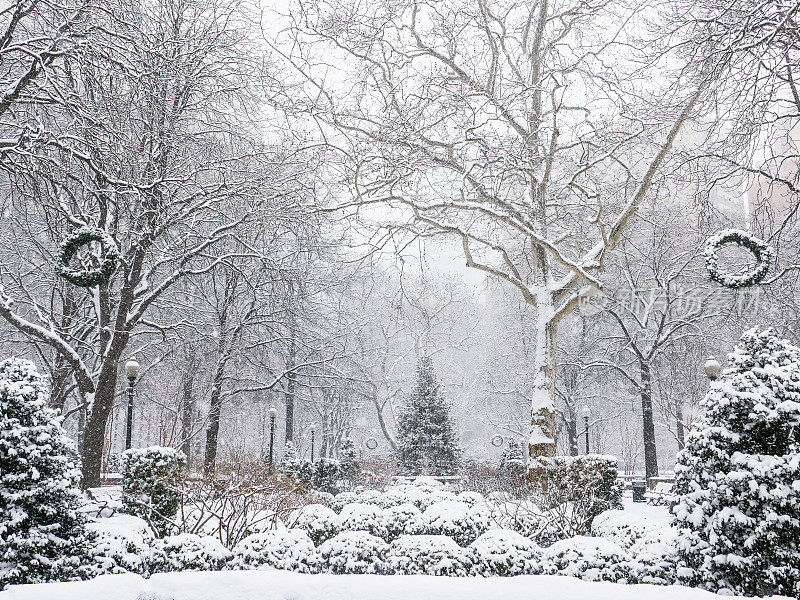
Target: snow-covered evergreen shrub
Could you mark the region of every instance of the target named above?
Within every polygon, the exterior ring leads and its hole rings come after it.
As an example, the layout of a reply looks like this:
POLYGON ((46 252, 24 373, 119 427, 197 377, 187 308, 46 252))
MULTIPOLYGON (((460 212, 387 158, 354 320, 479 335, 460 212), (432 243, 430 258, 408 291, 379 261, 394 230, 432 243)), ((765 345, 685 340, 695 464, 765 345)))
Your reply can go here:
POLYGON ((691 432, 675 466, 677 502, 673 509, 677 524, 680 565, 678 574, 682 582, 715 590, 726 589, 742 594, 765 596, 775 593, 796 596, 800 593, 800 349, 777 337, 772 330, 753 330, 745 332, 733 353, 729 355, 729 367, 712 386, 702 403, 704 411, 696 428, 691 432))
POLYGON ((218 539, 210 536, 200 536, 188 533, 183 533, 156 539, 153 544, 158 559, 153 561, 150 569, 152 573, 158 572, 181 571, 212 571, 224 569, 232 556, 231 552, 220 543, 218 539))
POLYGON ((403 535, 411 535, 423 533, 423 527, 421 517, 421 513, 417 507, 412 504, 407 503, 383 509, 383 518, 385 539, 390 542, 403 535))
POLYGON ((342 490, 342 478, 340 462, 334 459, 322 457, 312 463, 312 474, 310 484, 316 490, 335 494, 342 490))
POLYGON ((290 517, 289 526, 298 529, 305 531, 313 542, 318 545, 335 536, 342 529, 340 517, 331 509, 323 505, 317 504, 310 504, 298 510, 290 517))
POLYGON ((518 440, 511 438, 508 441, 508 446, 504 448, 501 454, 499 463, 500 469, 504 476, 513 478, 516 480, 522 480, 525 475, 525 460, 522 446, 518 440))
POLYGON ((144 518, 160 536, 167 535, 174 529, 173 522, 180 503, 181 494, 179 484, 186 461, 185 456, 178 450, 172 448, 154 446, 146 448, 126 450, 123 454, 123 511, 144 518))
POLYGON ((257 569, 265 566, 283 570, 289 570, 304 573, 316 573, 319 568, 319 554, 312 540, 305 531, 299 529, 273 530, 253 534, 244 539, 233 548, 233 558, 228 562, 231 569, 257 569))
POLYGON ((82 578, 81 566, 88 557, 90 536, 85 527, 85 517, 78 511, 82 498, 78 486, 80 474, 76 467, 77 458, 72 443, 61 428, 57 414, 47 406, 46 383, 30 361, 9 358, 0 364, 0 590, 4 585, 82 578))
POLYGON ((485 506, 481 505, 470 506, 464 503, 452 501, 444 501, 433 504, 424 511, 421 518, 422 525, 426 534, 433 535, 443 535, 449 537, 462 546, 467 546, 483 533, 488 530, 491 524, 489 511, 485 506))
POLYGON ((500 529, 487 531, 477 538, 468 548, 472 561, 474 574, 485 577, 494 576, 511 576, 541 573, 540 557, 542 552, 537 545, 529 539, 512 530, 500 529))
POLYGON ((383 497, 383 493, 377 490, 367 489, 369 490, 363 490, 357 494, 357 498, 356 503, 367 504, 380 505, 383 497))
POLYGON ((420 360, 417 370, 417 382, 407 405, 399 417, 398 430, 398 459, 404 473, 410 475, 452 475, 457 474, 461 452, 458 447, 455 426, 450 415, 450 406, 444 398, 434 375, 432 359, 423 356, 420 360))
POLYGON ((471 559, 467 550, 458 546, 452 539, 439 535, 405 535, 395 540, 391 545, 387 554, 386 563, 388 572, 396 574, 422 574, 448 576, 466 576, 470 573, 472 566, 471 559))
POLYGON ((328 492, 317 490, 312 490, 309 495, 315 502, 315 503, 330 507, 334 504, 335 500, 334 494, 328 492))
POLYGON ((342 441, 339 451, 340 470, 341 478, 346 481, 350 489, 356 485, 361 469, 355 444, 352 439, 347 438, 342 441))
POLYGON ((325 571, 338 574, 372 574, 385 572, 385 558, 389 546, 381 539, 364 531, 344 531, 321 545, 318 550, 321 558, 321 568, 325 571))
POLYGON ((628 557, 624 550, 610 540, 583 536, 576 536, 555 543, 543 551, 542 565, 544 573, 571 576, 591 581, 624 581, 627 575, 626 562, 628 557))
POLYGON ((386 532, 383 511, 378 506, 366 504, 357 503, 345 506, 339 516, 340 531, 364 531, 381 538, 386 538, 386 532))
POLYGON ((629 583, 670 585, 676 582, 678 557, 676 530, 672 528, 663 528, 650 531, 635 541, 627 551, 629 558, 627 562, 627 578, 629 583))
POLYGON ((457 501, 464 503, 472 507, 481 504, 485 504, 485 499, 480 493, 472 491, 464 491, 457 495, 457 501))
POLYGON ((145 520, 129 515, 118 515, 88 523, 87 528, 94 533, 91 549, 91 561, 87 572, 93 577, 101 575, 130 572, 149 577, 152 565, 162 563, 164 559, 154 545, 153 533, 145 520))
POLYGON ((335 495, 329 507, 339 514, 345 505, 359 502, 359 494, 351 491, 347 491, 335 495))
POLYGON ((543 509, 548 510, 551 518, 562 519, 558 529, 569 534, 580 534, 587 533, 594 517, 608 510, 622 508, 621 500, 623 487, 618 478, 617 460, 614 456, 590 455, 579 456, 538 457, 531 463, 528 476, 529 483, 532 492, 543 509))
POLYGON ((288 476, 296 477, 300 469, 301 461, 292 441, 287 441, 284 448, 284 452, 279 464, 279 470, 284 474, 288 476))

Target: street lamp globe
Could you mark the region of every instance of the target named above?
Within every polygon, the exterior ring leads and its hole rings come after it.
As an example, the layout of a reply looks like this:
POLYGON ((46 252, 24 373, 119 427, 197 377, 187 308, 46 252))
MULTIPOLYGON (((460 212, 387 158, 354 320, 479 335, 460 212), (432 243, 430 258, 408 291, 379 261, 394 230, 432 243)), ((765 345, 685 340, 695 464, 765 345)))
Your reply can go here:
POLYGON ((584 418, 588 418, 590 416, 590 412, 591 412, 588 406, 586 405, 585 404, 582 408, 582 416, 583 414, 584 418))
POLYGON ((269 409, 269 416, 272 420, 276 418, 278 413, 277 408, 273 405, 271 405, 269 409))
POLYGON ((133 356, 125 364, 125 372, 128 379, 133 382, 138 378, 140 370, 140 365, 133 356))
POLYGON ((719 362, 711 355, 707 360, 704 365, 704 369, 706 374, 710 380, 715 380, 719 375, 721 371, 721 366, 719 362))

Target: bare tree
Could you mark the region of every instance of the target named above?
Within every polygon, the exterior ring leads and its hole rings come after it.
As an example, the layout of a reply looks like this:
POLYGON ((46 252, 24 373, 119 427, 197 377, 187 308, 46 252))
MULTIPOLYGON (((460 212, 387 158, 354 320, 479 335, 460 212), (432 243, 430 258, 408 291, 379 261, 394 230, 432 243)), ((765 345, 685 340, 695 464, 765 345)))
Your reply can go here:
POLYGON ((459 239, 467 265, 513 285, 537 313, 531 368, 535 378, 531 400, 530 451, 536 455, 554 452, 554 386, 558 323, 576 307, 584 291, 601 286, 598 274, 638 209, 703 90, 702 78, 671 106, 661 106, 667 121, 635 119, 628 110, 642 98, 625 80, 627 56, 618 51, 630 38, 627 28, 636 15, 615 2, 505 2, 480 0, 435 4, 412 0, 393 4, 331 0, 301 0, 292 10, 291 51, 275 47, 303 78, 306 95, 289 97, 290 110, 311 115, 330 145, 341 151, 341 190, 333 196, 352 199, 330 205, 339 210, 352 206, 364 216, 366 204, 387 207, 377 214, 416 234, 443 233, 459 239))

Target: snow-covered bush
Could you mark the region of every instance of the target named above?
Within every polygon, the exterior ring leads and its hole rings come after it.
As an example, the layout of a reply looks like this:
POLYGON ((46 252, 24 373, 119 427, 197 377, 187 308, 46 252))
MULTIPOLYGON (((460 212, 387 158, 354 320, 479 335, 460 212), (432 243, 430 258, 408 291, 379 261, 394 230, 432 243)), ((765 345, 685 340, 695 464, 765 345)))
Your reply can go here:
POLYGON ((369 574, 382 573, 385 569, 385 558, 389 546, 381 539, 364 531, 345 531, 322 544, 318 549, 321 560, 322 569, 329 572, 339 574, 369 574))
POLYGON ((527 498, 522 499, 493 496, 489 502, 492 521, 501 527, 510 529, 536 542, 540 545, 550 545, 554 540, 542 540, 543 532, 548 531, 549 524, 545 513, 537 505, 527 498))
POLYGON ((341 512, 345 505, 359 502, 359 494, 351 491, 347 491, 335 495, 329 507, 337 513, 341 512))
POLYGON ((383 511, 378 506, 367 504, 356 503, 345 506, 339 516, 340 531, 364 531, 381 538, 386 538, 386 532, 383 511))
POLYGON ((233 550, 233 557, 229 563, 230 569, 256 569, 266 566, 283 570, 290 570, 305 573, 312 573, 317 572, 319 565, 319 555, 313 542, 305 531, 298 529, 273 530, 257 533, 247 537, 236 545, 233 550))
POLYGON ((465 491, 460 493, 457 497, 457 501, 464 503, 470 506, 475 506, 479 504, 484 504, 485 500, 483 496, 479 493, 472 491, 465 491))
POLYGON ((399 538, 392 543, 387 554, 386 563, 388 572, 396 574, 420 574, 454 576, 466 576, 470 573, 472 566, 471 559, 467 550, 458 546, 452 539, 439 535, 406 535, 399 538))
POLYGON ((627 576, 629 583, 654 584, 668 585, 676 583, 678 555, 676 530, 672 528, 664 528, 650 531, 635 541, 628 551, 629 559, 627 563, 627 576))
POLYGON ((608 510, 621 508, 622 484, 618 479, 617 460, 614 456, 594 455, 579 456, 537 457, 530 466, 528 480, 533 495, 542 509, 548 511, 550 520, 558 520, 557 527, 563 537, 587 533, 594 517, 608 510))
POLYGON ((355 486, 359 477, 361 469, 355 444, 351 439, 347 438, 342 441, 339 451, 340 471, 340 476, 347 484, 351 488, 355 486))
POLYGON ((645 537, 649 531, 655 529, 660 532, 669 532, 671 527, 657 524, 639 514, 632 514, 628 511, 622 510, 609 510, 594 518, 591 528, 591 532, 593 536, 609 539, 624 549, 629 549, 639 540, 645 537))
POLYGON ((361 491, 357 495, 357 499, 354 503, 369 504, 380 505, 382 499, 384 494, 377 490, 369 489, 361 491))
POLYGON ((424 511, 421 518, 422 525, 426 534, 433 535, 443 535, 452 539, 461 546, 467 546, 483 533, 488 530, 491 524, 489 510, 484 506, 479 504, 472 507, 464 503, 452 501, 443 501, 433 504, 424 511))
POLYGON ((318 545, 335 536, 341 529, 341 521, 338 515, 331 509, 323 505, 317 504, 311 504, 300 509, 291 515, 288 526, 305 531, 313 542, 318 545))
POLYGON ((591 581, 615 581, 625 580, 627 572, 626 567, 627 555, 622 548, 610 540, 583 536, 578 536, 559 541, 543 551, 542 565, 544 574, 556 574, 577 577, 591 581))
POLYGON ((777 593, 794 596, 800 594, 800 406, 800 349, 777 337, 772 330, 759 331, 754 329, 744 333, 734 352, 729 355, 729 367, 712 386, 702 403, 703 412, 697 426, 691 433, 675 467, 677 502, 673 509, 677 524, 680 565, 678 574, 682 582, 715 590, 726 589, 740 594, 765 596, 777 593))
POLYGON ((335 494, 341 491, 342 485, 342 481, 341 467, 338 460, 322 457, 312 463, 312 474, 310 484, 313 489, 335 494))
POLYGON ((421 513, 417 507, 412 504, 407 503, 387 508, 383 511, 383 518, 385 538, 387 541, 391 541, 403 535, 411 535, 423 533, 423 527, 421 517, 421 513))
POLYGON ((86 561, 89 551, 90 536, 84 525, 85 518, 78 509, 82 500, 78 487, 80 474, 76 467, 77 458, 72 443, 61 428, 57 414, 47 406, 46 384, 31 361, 9 359, 0 363, 0 588, 12 584, 81 578, 81 565, 86 561))
POLYGON ((123 510, 130 514, 141 517, 148 521, 159 535, 167 535, 174 529, 173 522, 181 500, 181 492, 179 484, 186 459, 181 452, 173 448, 153 446, 147 448, 126 450, 123 454, 123 510))
POLYGON ((154 546, 153 534, 147 522, 137 517, 129 515, 118 515, 88 523, 87 528, 94 533, 91 551, 91 562, 87 570, 92 577, 107 574, 131 572, 146 576, 150 574, 151 566, 163 562, 163 557, 158 555, 158 551, 154 546))
POLYGON ((536 544, 529 539, 511 530, 500 529, 487 531, 477 538, 468 548, 472 561, 473 573, 480 576, 511 576, 540 573, 541 569, 540 561, 541 551, 536 544))
POLYGON ((181 571, 208 571, 223 570, 232 556, 231 552, 220 543, 218 539, 210 536, 202 536, 186 533, 180 534, 154 540, 153 547, 157 558, 152 561, 150 569, 151 573, 158 572, 181 571))

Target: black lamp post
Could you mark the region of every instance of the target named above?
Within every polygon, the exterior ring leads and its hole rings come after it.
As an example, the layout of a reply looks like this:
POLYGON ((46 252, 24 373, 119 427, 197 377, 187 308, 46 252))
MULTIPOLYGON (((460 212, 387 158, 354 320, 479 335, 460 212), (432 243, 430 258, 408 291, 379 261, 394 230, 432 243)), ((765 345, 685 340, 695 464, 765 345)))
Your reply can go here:
POLYGON ((585 452, 588 456, 589 452, 589 421, 590 409, 585 404, 582 409, 582 413, 584 418, 585 432, 585 452))
POLYGON ((315 447, 315 426, 312 425, 310 428, 311 438, 311 462, 313 463, 314 459, 315 447))
POLYGON ((126 425, 125 450, 130 449, 132 444, 132 432, 133 420, 134 400, 135 384, 140 372, 140 365, 132 356, 125 364, 125 373, 128 380, 127 394, 128 398, 126 425))
POLYGON ((269 409, 270 427, 269 455, 269 465, 271 469, 273 465, 274 453, 274 442, 275 426, 277 414, 278 411, 274 405, 271 405, 269 409))

